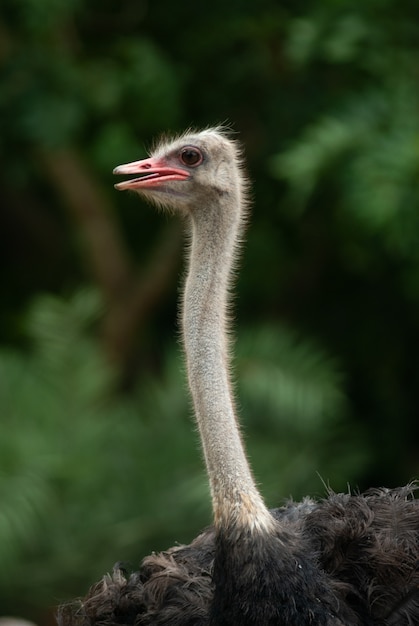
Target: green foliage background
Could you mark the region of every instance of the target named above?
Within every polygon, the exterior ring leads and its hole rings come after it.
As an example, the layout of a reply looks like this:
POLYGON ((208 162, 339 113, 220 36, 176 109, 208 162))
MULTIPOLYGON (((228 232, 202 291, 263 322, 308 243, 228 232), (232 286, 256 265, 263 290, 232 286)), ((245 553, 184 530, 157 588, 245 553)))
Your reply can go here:
POLYGON ((2 286, 0 321, 0 613, 19 614, 49 624, 56 602, 80 594, 119 559, 136 565, 145 553, 189 540, 211 520, 208 489, 191 413, 177 333, 176 310, 181 263, 181 232, 175 221, 155 213, 135 197, 113 191, 112 167, 143 156, 158 133, 229 122, 244 144, 253 188, 253 213, 238 283, 234 371, 246 442, 257 479, 270 505, 308 493, 322 497, 325 482, 337 490, 404 483, 418 475, 419 221, 419 4, 392 0, 276 2, 272 0, 209 3, 96 0, 3 0, 0 9, 0 147, 2 200, 0 210, 0 278, 2 286))

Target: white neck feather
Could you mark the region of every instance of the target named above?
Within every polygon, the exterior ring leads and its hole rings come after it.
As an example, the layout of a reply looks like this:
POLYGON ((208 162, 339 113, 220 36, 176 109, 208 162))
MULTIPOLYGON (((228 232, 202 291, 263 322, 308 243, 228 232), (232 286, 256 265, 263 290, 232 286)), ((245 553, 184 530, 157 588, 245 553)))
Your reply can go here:
POLYGON ((273 520, 257 489, 247 461, 237 422, 229 373, 228 340, 227 333, 228 287, 243 219, 241 212, 241 195, 239 190, 234 198, 237 208, 233 212, 228 204, 232 201, 231 194, 216 195, 209 205, 192 214, 192 237, 189 262, 189 271, 185 285, 183 315, 183 330, 189 382, 202 441, 211 490, 216 526, 225 526, 231 523, 257 531, 272 529, 273 520))

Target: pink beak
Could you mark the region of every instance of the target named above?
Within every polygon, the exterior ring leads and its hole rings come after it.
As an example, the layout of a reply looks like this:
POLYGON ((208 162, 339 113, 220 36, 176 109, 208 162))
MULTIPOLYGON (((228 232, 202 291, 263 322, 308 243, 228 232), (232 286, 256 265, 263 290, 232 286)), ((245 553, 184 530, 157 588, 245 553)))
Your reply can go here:
POLYGON ((162 160, 154 158, 150 158, 121 165, 113 169, 113 174, 120 175, 141 174, 141 176, 115 184, 115 188, 119 190, 134 189, 147 189, 157 187, 161 184, 170 181, 183 181, 189 178, 190 173, 186 170, 169 166, 162 160))

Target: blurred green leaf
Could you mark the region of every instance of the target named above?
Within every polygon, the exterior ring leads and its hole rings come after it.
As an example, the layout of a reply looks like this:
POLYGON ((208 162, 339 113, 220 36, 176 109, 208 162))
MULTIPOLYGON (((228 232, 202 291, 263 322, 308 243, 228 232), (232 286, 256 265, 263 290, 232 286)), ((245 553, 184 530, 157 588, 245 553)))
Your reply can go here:
MULTIPOLYGON (((110 396, 112 374, 91 331, 101 309, 96 293, 86 290, 65 301, 46 295, 35 302, 27 321, 33 343, 31 355, 0 352, 0 403, 6 437, 0 440, 0 493, 3 507, 0 516, 0 542, 3 567, 0 573, 0 598, 5 594, 16 597, 21 594, 39 604, 51 601, 49 594, 74 589, 82 578, 85 585, 111 566, 114 559, 137 559, 154 548, 165 548, 164 542, 186 541, 210 521, 209 495, 179 352, 171 350, 167 356, 161 378, 145 377, 132 398, 110 396)), ((321 456, 321 451, 344 426, 340 418, 345 403, 338 369, 321 349, 283 329, 265 328, 256 333, 245 333, 238 345, 237 361, 244 419, 255 464, 262 475, 269 471, 265 464, 268 457, 298 494, 305 489, 308 474, 314 479, 319 468, 329 476, 328 464, 321 456), (274 440, 267 427, 272 420, 278 433, 288 433, 285 449, 280 437, 274 440), (309 432, 311 445, 303 454, 300 444, 309 432)), ((282 479, 264 485, 274 504, 284 496, 282 479)))

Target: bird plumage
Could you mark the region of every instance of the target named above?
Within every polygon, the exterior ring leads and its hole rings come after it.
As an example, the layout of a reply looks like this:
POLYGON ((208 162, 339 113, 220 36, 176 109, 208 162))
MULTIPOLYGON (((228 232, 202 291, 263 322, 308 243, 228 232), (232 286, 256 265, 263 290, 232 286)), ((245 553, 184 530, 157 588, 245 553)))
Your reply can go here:
MULTIPOLYGON (((283 580, 283 594, 293 611, 295 606, 299 615, 289 617, 287 607, 281 607, 281 618, 271 622, 258 621, 250 622, 256 624, 310 624, 406 626, 418 623, 419 609, 419 551, 418 544, 419 522, 419 503, 413 498, 414 484, 394 490, 378 489, 357 495, 329 493, 328 497, 318 502, 307 499, 300 503, 289 502, 286 506, 270 512, 288 526, 293 568, 305 581, 297 584, 298 593, 289 594, 294 584, 287 579, 283 580), (314 589, 319 579, 321 584, 317 605, 321 616, 304 617, 303 607, 293 601, 305 602, 304 586, 314 589), (324 605, 324 593, 330 602, 332 598, 331 613, 324 605)), ((215 529, 211 528, 197 537, 190 545, 171 548, 165 552, 145 557, 139 570, 129 575, 117 564, 112 573, 93 586, 85 598, 60 607, 59 620, 60 625, 83 626, 98 624, 102 626, 135 625, 209 626, 213 624, 231 624, 228 608, 231 591, 224 587, 225 581, 219 580, 226 605, 213 606, 214 585, 215 529)), ((235 554, 224 551, 227 556, 219 565, 221 578, 226 568, 234 566, 235 554)), ((255 603, 254 595, 248 591, 243 598, 243 617, 238 624, 246 623, 246 603, 255 603)), ((277 569, 278 557, 275 553, 267 559, 263 556, 263 567, 277 569)), ((258 596, 257 601, 266 601, 257 584, 253 585, 258 596)), ((238 560, 242 560, 243 546, 237 542, 238 560)), ((252 561, 255 555, 253 551, 249 555, 250 573, 252 577, 252 561)), ((263 584, 269 588, 268 570, 263 584)), ((275 594, 271 601, 279 603, 275 594)))
POLYGON ((252 478, 240 434, 230 380, 228 330, 229 288, 247 213, 247 182, 244 176, 240 149, 221 129, 208 129, 161 142, 148 159, 116 168, 116 174, 140 174, 138 178, 118 183, 118 189, 135 189, 155 204, 183 214, 190 226, 189 265, 182 305, 182 326, 188 376, 210 484, 215 524, 187 545, 145 558, 139 570, 128 576, 119 566, 91 589, 85 599, 60 607, 59 626, 111 626, 122 625, 223 626, 359 626, 419 624, 419 506, 413 495, 413 485, 394 490, 382 489, 359 495, 329 493, 325 500, 289 504, 269 512, 252 478))

